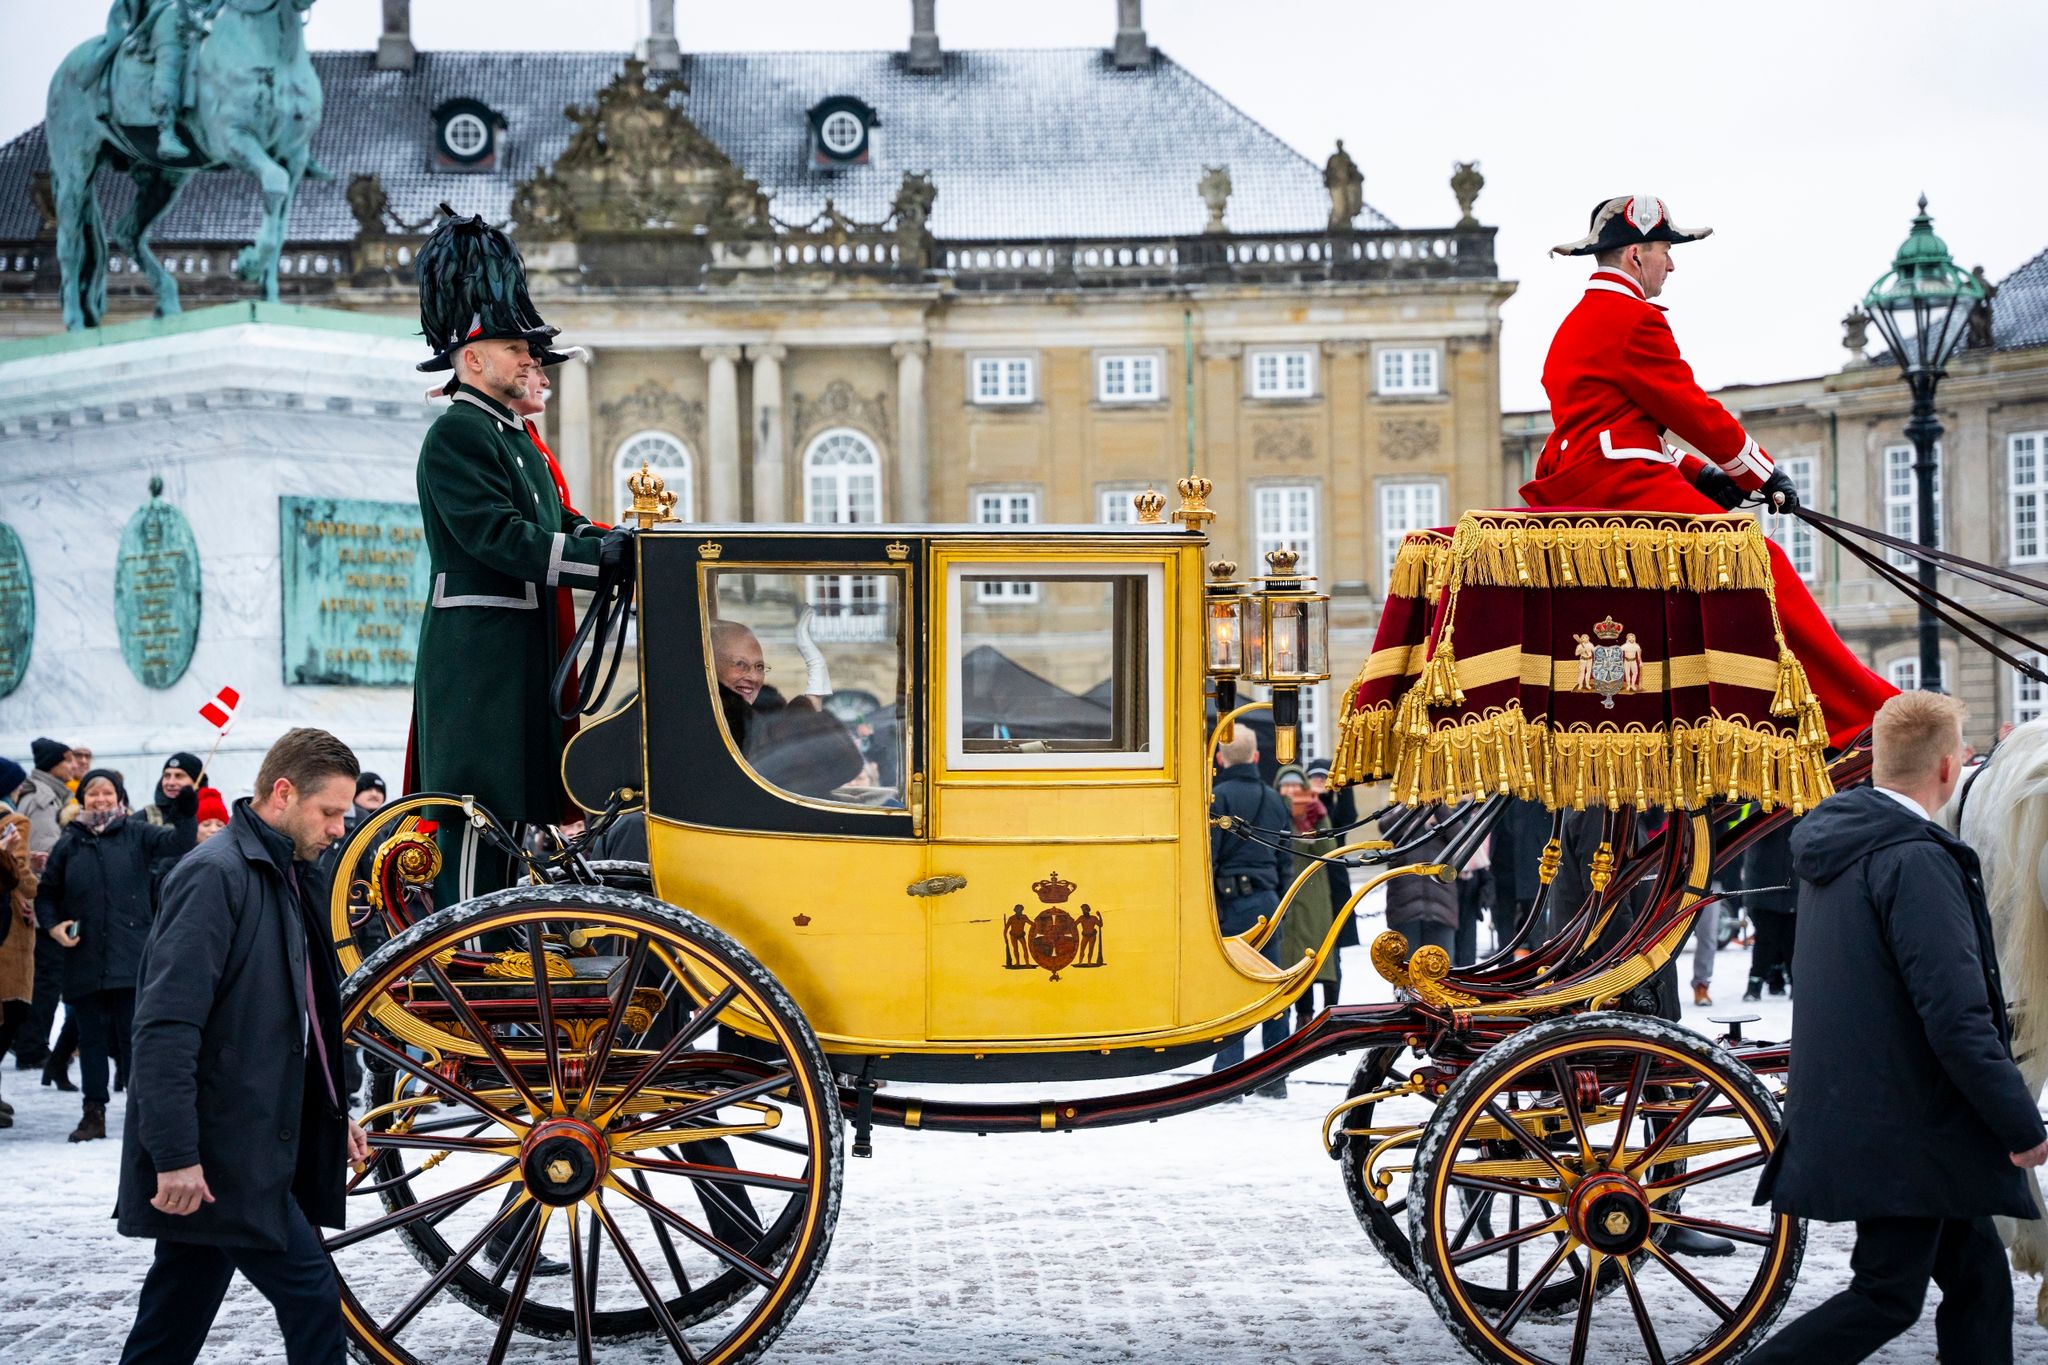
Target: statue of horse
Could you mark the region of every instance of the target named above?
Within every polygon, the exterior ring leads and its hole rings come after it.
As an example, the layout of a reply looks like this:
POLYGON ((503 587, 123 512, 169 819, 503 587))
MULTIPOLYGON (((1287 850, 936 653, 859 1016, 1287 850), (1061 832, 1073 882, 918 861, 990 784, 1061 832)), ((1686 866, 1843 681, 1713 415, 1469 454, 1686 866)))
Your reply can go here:
MULTIPOLYGON (((2013 1050, 2026 1083, 2038 1094, 2048 1079, 2048 719, 2019 724, 1995 749, 1936 818, 1977 850, 1983 867, 2001 971, 2013 1012, 2013 1050)), ((2048 1221, 1997 1220, 2016 1270, 2038 1277, 2048 1271, 2048 1221)), ((2036 1321, 2048 1327, 2048 1280, 2037 1294, 2036 1321)), ((2027 1172, 2038 1209, 2048 1216, 2036 1171, 2027 1172)))
POLYGON ((64 322, 68 330, 99 325, 105 315, 108 243, 138 261, 154 292, 158 317, 180 312, 177 283, 149 248, 148 233, 193 174, 230 168, 255 176, 261 187, 265 215, 256 239, 237 255, 238 277, 261 284, 265 300, 278 300, 278 260, 295 191, 304 175, 326 176, 312 161, 310 145, 322 115, 322 91, 303 41, 304 14, 316 0, 208 0, 211 22, 193 37, 189 79, 170 88, 191 92, 178 114, 191 157, 176 160, 157 155, 158 118, 151 107, 152 59, 128 40, 176 0, 130 0, 117 7, 107 35, 79 45, 59 65, 48 91, 46 131, 57 217, 64 322), (109 234, 104 230, 93 183, 101 166, 126 170, 137 186, 134 203, 109 234), (137 15, 129 29, 123 13, 137 15))

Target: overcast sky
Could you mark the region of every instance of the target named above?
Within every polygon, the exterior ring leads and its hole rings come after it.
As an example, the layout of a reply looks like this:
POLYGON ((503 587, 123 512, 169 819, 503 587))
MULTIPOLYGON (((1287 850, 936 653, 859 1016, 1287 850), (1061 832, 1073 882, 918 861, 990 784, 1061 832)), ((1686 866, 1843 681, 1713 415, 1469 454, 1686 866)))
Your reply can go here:
MULTIPOLYGON (((1708 386, 1801 377, 1841 366, 1839 318, 1887 266, 1922 191, 1958 261, 2000 278, 2048 246, 2048 76, 2048 5, 2038 0, 1751 0, 1569 7, 1508 0, 1147 0, 1144 17, 1152 42, 1319 164, 1341 136, 1366 173, 1365 199, 1405 228, 1448 225, 1457 213, 1447 182, 1454 159, 1478 159, 1487 182, 1476 213, 1498 229, 1500 273, 1521 286, 1504 310, 1503 401, 1509 408, 1541 405, 1540 364, 1552 330, 1581 290, 1585 264, 1546 257, 1548 246, 1581 236, 1590 206, 1612 193, 1659 194, 1682 226, 1713 226, 1711 240, 1678 248, 1679 267, 1664 296, 1681 345, 1708 386)), ((895 48, 909 32, 909 0, 677 0, 679 35, 686 50, 895 48)), ((644 26, 645 0, 415 0, 415 40, 427 49, 625 49, 644 26)), ((0 0, 0 142, 40 121, 44 87, 62 53, 103 25, 103 0, 0 0)), ((1115 0, 938 0, 940 40, 955 47, 1106 46, 1114 31, 1115 0)), ((379 29, 379 0, 317 0, 308 31, 313 48, 371 48, 379 29)))

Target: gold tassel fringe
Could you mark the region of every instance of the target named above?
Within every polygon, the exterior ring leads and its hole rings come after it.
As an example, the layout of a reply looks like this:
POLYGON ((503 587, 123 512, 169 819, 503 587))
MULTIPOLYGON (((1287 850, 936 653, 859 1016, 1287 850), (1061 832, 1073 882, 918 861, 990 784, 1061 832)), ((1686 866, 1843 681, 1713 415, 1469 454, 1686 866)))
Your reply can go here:
POLYGON ((1704 591, 1770 588, 1771 568, 1765 540, 1754 519, 1702 520, 1696 527, 1650 521, 1518 519, 1484 520, 1467 516, 1450 539, 1431 534, 1410 534, 1399 550, 1388 588, 1390 596, 1434 598, 1451 579, 1466 585, 1535 587, 1652 588, 1704 591))

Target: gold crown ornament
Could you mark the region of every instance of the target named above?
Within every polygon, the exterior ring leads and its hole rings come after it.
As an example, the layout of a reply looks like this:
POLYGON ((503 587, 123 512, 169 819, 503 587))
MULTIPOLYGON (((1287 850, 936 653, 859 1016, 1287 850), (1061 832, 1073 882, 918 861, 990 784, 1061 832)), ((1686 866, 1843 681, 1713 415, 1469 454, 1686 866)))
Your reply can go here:
POLYGON ((1161 524, 1164 519, 1165 497, 1153 489, 1149 488, 1133 497, 1133 503, 1138 523, 1148 525, 1161 524))
POLYGON ((1050 905, 1062 904, 1067 901, 1075 889, 1076 883, 1060 878, 1056 871, 1047 878, 1033 883, 1032 890, 1042 903, 1050 905))
POLYGON ((1181 498, 1181 505, 1172 515, 1172 520, 1192 531, 1201 531, 1205 523, 1215 520, 1215 513, 1208 508, 1207 499, 1214 486, 1211 480, 1191 473, 1177 481, 1176 488, 1181 498))
POLYGON ((642 469, 627 478, 627 485, 632 497, 629 513, 638 523, 641 530, 645 530, 658 523, 677 520, 672 513, 677 496, 672 490, 667 490, 661 477, 643 462, 642 469))
POLYGON ((1610 644, 1620 639, 1624 632, 1624 626, 1609 616, 1592 627, 1592 633, 1597 639, 1610 644))

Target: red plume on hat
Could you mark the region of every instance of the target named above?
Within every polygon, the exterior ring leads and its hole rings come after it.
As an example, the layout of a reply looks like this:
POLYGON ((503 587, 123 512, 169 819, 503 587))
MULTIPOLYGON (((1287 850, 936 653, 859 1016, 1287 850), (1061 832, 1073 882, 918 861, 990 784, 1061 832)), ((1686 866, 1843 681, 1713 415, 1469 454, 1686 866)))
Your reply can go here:
POLYGON ((1608 199, 1595 206, 1590 215, 1588 234, 1577 241, 1552 247, 1552 255, 1591 255, 1654 241, 1677 243, 1696 241, 1712 234, 1712 228, 1686 229, 1673 225, 1665 202, 1653 195, 1628 195, 1608 199))

